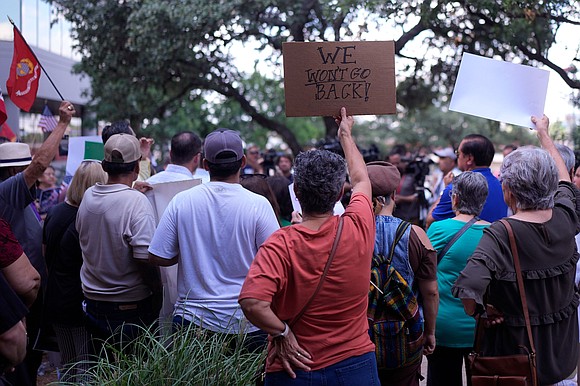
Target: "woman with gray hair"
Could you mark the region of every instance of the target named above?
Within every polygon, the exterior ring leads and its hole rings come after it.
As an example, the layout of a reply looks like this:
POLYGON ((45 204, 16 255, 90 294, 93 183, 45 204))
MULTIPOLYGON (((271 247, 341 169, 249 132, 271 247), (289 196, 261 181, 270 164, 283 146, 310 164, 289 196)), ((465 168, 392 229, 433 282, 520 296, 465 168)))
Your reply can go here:
MULTIPOLYGON (((506 156, 501 168, 502 188, 506 202, 514 214, 507 219, 515 236, 529 312, 532 336, 537 349, 536 360, 539 385, 551 385, 565 379, 575 377, 579 350, 578 345, 561 343, 578 341, 578 329, 577 310, 579 299, 575 289, 575 267, 578 260, 574 237, 580 229, 576 204, 576 195, 567 169, 548 133, 549 122, 547 116, 540 118, 532 117, 543 150, 538 148, 521 148, 506 156)), ((480 243, 457 280, 452 290, 454 295, 462 300, 466 314, 473 315, 485 312, 484 326, 486 326, 482 342, 483 356, 500 356, 526 353, 521 346, 529 347, 525 320, 519 293, 507 228, 497 221, 486 229, 480 243)))
POLYGON ((475 321, 464 313, 462 302, 452 296, 451 287, 466 265, 467 261, 479 243, 484 231, 490 224, 478 218, 488 195, 488 187, 486 178, 480 173, 468 171, 454 177, 451 199, 455 217, 433 223, 429 228, 427 234, 438 254, 437 277, 437 282, 439 290, 439 309, 437 317, 435 336, 437 341, 435 351, 427 357, 428 365, 427 386, 463 386, 462 369, 464 361, 468 369, 467 357, 473 345, 475 321), (455 240, 456 235, 463 231, 462 235, 455 240), (449 242, 453 245, 448 247, 449 242))
POLYGON ((303 223, 282 228, 273 234, 260 248, 250 268, 239 297, 240 304, 249 321, 270 335, 265 378, 266 385, 318 385, 327 384, 358 385, 378 385, 377 369, 373 345, 367 332, 368 326, 366 315, 369 273, 374 242, 374 219, 371 201, 371 186, 364 161, 351 135, 354 120, 342 107, 338 134, 346 159, 326 150, 312 150, 298 155, 295 164, 294 189, 303 211, 303 223), (347 164, 353 188, 351 200, 342 216, 333 216, 333 207, 342 194, 347 164))

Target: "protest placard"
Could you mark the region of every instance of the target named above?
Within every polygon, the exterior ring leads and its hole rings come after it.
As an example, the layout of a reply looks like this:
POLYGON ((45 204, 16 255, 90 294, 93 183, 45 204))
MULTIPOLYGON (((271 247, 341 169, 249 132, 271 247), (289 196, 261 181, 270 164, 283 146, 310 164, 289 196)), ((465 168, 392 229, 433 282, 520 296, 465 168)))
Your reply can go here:
POLYGON ((100 136, 81 136, 77 137, 70 137, 68 141, 68 154, 66 168, 66 175, 73 176, 75 172, 83 160, 89 159, 101 161, 104 157, 104 146, 100 136))
POLYGON ((189 179, 191 180, 186 180, 154 184, 153 189, 145 192, 146 197, 148 198, 154 210, 156 222, 158 224, 165 210, 172 199, 178 193, 198 185, 201 184, 202 179, 189 179))
MULTIPOLYGON (((288 186, 288 187, 290 194, 291 202, 293 207, 293 211, 295 211, 302 215, 302 211, 300 203, 296 196, 294 189, 294 183, 293 183, 288 186)), ((334 216, 335 215, 341 215, 345 212, 345 208, 340 200, 335 203, 335 205, 333 211, 334 216)))
POLYGON ((353 115, 376 114, 394 114, 396 110, 396 95, 394 49, 394 41, 380 41, 366 42, 357 41, 353 42, 289 42, 283 44, 284 78, 286 113, 287 117, 312 116, 338 116, 342 106, 347 107, 348 113, 353 115))
POLYGON ((549 71, 524 65, 501 61, 470 54, 464 52, 450 104, 450 110, 456 111, 498 121, 526 127, 532 127, 531 116, 543 116, 549 77, 549 71))

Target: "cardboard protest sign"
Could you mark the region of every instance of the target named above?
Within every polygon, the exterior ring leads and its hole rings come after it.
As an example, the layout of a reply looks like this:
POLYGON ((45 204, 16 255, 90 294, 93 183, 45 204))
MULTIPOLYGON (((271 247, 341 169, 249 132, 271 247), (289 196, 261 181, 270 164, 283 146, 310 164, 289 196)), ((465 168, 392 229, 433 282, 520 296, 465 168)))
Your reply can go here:
POLYGON ((543 116, 549 77, 549 71, 524 65, 511 63, 470 54, 464 52, 450 104, 450 110, 456 111, 498 121, 526 127, 534 127, 530 120, 532 115, 543 116))
POLYGON ((394 41, 383 41, 365 42, 358 41, 354 42, 289 42, 283 44, 284 80, 286 107, 286 117, 311 116, 338 116, 342 106, 347 107, 348 114, 356 115, 375 114, 394 114, 396 110, 396 96, 394 46, 394 41))

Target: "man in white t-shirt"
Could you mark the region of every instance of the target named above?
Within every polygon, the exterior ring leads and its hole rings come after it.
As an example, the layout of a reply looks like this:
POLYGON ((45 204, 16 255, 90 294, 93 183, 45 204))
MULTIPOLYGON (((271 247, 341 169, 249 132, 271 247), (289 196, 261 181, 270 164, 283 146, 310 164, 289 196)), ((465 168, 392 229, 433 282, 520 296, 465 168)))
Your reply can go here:
POLYGON ((203 167, 210 173, 210 182, 177 194, 164 212, 149 248, 149 259, 154 265, 169 266, 178 263, 178 299, 175 306, 174 324, 188 324, 192 323, 214 332, 233 334, 244 331, 264 342, 267 335, 248 323, 238 306, 237 297, 258 248, 279 226, 273 210, 267 199, 243 188, 239 183, 240 170, 245 164, 242 141, 238 133, 230 130, 220 129, 210 134, 205 138, 203 167))

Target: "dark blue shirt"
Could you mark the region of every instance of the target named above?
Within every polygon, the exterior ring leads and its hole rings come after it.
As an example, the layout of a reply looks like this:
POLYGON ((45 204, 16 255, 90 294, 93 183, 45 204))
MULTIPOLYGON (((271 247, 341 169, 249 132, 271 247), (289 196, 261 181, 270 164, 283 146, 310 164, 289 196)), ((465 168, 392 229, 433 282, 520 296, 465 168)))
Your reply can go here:
MULTIPOLYGON (((491 168, 478 168, 471 171, 480 173, 486 178, 488 185, 488 196, 481 213, 479 217, 486 221, 493 222, 507 216, 507 206, 504 201, 501 185, 499 181, 491 172, 491 168)), ((441 196, 439 203, 433 211, 431 216, 437 221, 449 218, 455 217, 455 214, 452 208, 451 198, 452 184, 451 182, 444 190, 441 196)))

